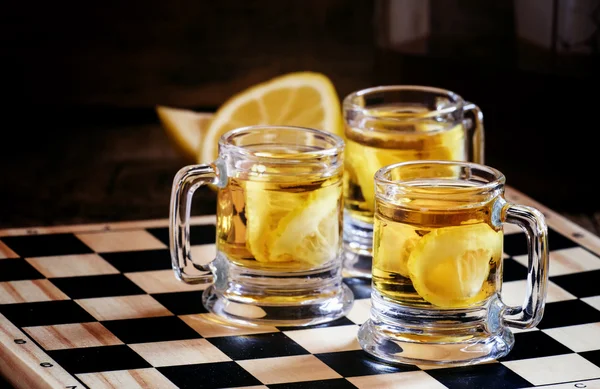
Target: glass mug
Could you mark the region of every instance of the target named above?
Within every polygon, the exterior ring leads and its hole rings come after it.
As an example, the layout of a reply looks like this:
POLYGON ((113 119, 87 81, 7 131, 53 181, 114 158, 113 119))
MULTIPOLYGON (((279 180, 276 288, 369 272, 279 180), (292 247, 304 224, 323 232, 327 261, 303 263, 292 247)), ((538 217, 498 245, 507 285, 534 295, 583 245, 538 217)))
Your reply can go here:
POLYGON ((220 137, 218 158, 211 164, 185 166, 174 177, 170 209, 170 245, 173 269, 178 279, 189 284, 208 283, 212 284, 203 292, 203 303, 207 310, 227 320, 243 324, 258 324, 282 326, 300 326, 328 322, 347 314, 353 303, 353 294, 342 281, 341 237, 342 221, 342 186, 344 141, 335 135, 314 129, 286 126, 260 126, 237 128, 220 137), (217 203, 216 258, 207 265, 194 263, 190 251, 189 222, 193 192, 204 183, 218 186, 217 203))
POLYGON ((413 160, 456 160, 484 163, 484 141, 483 116, 478 106, 467 102, 460 96, 448 90, 422 86, 406 86, 400 85, 375 87, 358 91, 347 96, 343 102, 346 142, 346 164, 344 182, 344 242, 345 270, 350 276, 371 277, 371 267, 375 194, 373 183, 374 174, 379 168, 395 163, 413 160))
POLYGON ((548 277, 548 253, 547 230, 544 217, 536 208, 508 203, 504 197, 505 177, 500 171, 484 165, 457 161, 411 161, 391 165, 378 170, 374 178, 376 195, 375 204, 373 272, 370 318, 361 326, 358 336, 361 347, 373 356, 387 361, 420 364, 466 365, 496 359, 508 354, 515 342, 509 327, 530 328, 538 324, 543 315, 548 277), (516 224, 526 232, 528 244, 528 285, 523 306, 506 306, 501 299, 503 256, 503 226, 506 222, 516 224))

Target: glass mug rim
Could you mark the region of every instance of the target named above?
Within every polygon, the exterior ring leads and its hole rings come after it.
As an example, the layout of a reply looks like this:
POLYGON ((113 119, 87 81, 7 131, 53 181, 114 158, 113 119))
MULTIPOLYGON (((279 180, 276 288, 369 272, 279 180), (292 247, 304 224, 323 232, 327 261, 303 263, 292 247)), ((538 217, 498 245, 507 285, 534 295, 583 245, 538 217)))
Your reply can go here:
MULTIPOLYGON (((338 155, 343 152, 345 145, 344 140, 339 136, 333 133, 313 128, 299 126, 285 125, 264 125, 260 124, 235 128, 221 135, 218 143, 219 149, 218 154, 220 158, 223 153, 228 153, 233 152, 244 158, 255 160, 290 161, 317 159, 325 157, 330 157, 338 155), (293 154, 285 154, 277 156, 264 155, 264 150, 253 150, 248 148, 248 145, 234 143, 238 138, 255 133, 267 132, 272 130, 274 134, 272 141, 277 137, 282 137, 286 133, 311 134, 322 138, 328 145, 319 148, 315 150, 298 150, 293 154)), ((290 143, 285 146, 304 146, 300 143, 290 143)))
POLYGON ((407 168, 445 165, 446 166, 456 166, 474 171, 480 171, 488 174, 494 178, 484 182, 478 181, 476 185, 465 188, 465 192, 493 192, 503 187, 506 183, 506 176, 499 170, 490 166, 473 162, 445 160, 411 160, 392 164, 383 167, 377 170, 374 176, 375 185, 379 184, 393 186, 409 191, 419 188, 411 184, 411 182, 420 181, 428 181, 434 178, 441 178, 439 177, 415 177, 406 180, 386 178, 392 171, 407 168))
POLYGON ((358 98, 367 96, 371 94, 379 93, 402 92, 419 92, 443 95, 449 97, 452 101, 448 106, 441 109, 430 110, 426 113, 417 116, 404 113, 398 116, 390 115, 385 115, 385 120, 408 121, 418 121, 427 120, 444 115, 454 114, 458 111, 462 111, 469 104, 462 96, 451 90, 423 85, 381 85, 379 86, 371 87, 355 91, 346 96, 343 100, 342 106, 344 111, 351 111, 358 112, 364 117, 375 120, 382 119, 381 116, 372 114, 366 109, 365 105, 357 102, 358 98))

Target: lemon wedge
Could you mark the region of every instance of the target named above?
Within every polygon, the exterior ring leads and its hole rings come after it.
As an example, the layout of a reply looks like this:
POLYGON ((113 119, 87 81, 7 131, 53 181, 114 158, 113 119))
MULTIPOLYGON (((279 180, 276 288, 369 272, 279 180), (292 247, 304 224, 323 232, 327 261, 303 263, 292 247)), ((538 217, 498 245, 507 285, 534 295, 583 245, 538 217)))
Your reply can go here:
POLYGON ((343 135, 343 123, 339 98, 330 79, 323 74, 311 72, 294 72, 273 78, 244 90, 233 96, 220 106, 210 123, 203 140, 200 155, 203 162, 212 161, 217 157, 218 149, 218 141, 222 134, 236 128, 252 125, 286 125, 307 127, 343 135))
POLYGON ((173 142, 178 151, 191 163, 197 163, 199 159, 200 148, 212 117, 212 113, 198 112, 187 109, 174 108, 163 106, 157 106, 156 109, 159 119, 167 134, 173 142))
POLYGON ((392 273, 396 273, 408 278, 409 272, 407 263, 410 255, 420 238, 414 229, 399 223, 387 222, 384 220, 376 219, 375 223, 380 225, 375 227, 373 266, 377 269, 392 273))
POLYGON ((439 228, 429 233, 420 240, 412 251, 408 259, 407 266, 411 280, 416 291, 424 300, 436 306, 444 308, 453 308, 466 307, 472 304, 485 299, 493 292, 496 286, 486 283, 491 266, 501 260, 503 236, 501 231, 496 232, 488 224, 480 223, 476 224, 439 228))

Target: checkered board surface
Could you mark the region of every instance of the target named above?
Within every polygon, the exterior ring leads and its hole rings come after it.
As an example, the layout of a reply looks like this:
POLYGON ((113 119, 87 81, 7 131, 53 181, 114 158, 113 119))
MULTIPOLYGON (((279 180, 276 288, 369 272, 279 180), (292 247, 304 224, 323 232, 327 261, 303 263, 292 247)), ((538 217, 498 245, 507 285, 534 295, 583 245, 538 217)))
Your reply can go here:
MULTIPOLYGON (((600 239, 518 192, 510 190, 506 196, 515 202, 537 206, 545 213, 550 229, 551 262, 548 301, 542 322, 535 329, 515 332, 516 344, 512 352, 501 360, 477 366, 456 368, 432 368, 427 366, 387 365, 371 359, 360 348, 355 337, 360 324, 369 316, 370 281, 345 278, 357 299, 349 315, 330 324, 306 328, 279 328, 273 327, 241 328, 221 322, 205 310, 201 304, 202 286, 190 286, 177 281, 170 268, 167 220, 99 225, 53 227, 0 231, 0 373, 19 387, 32 388, 310 388, 519 388, 532 387, 571 388, 600 388, 600 239)), ((506 227, 503 299, 510 304, 521 304, 525 291, 526 267, 526 237, 519 229, 506 227)), ((214 216, 195 217, 191 233, 194 256, 209 261, 214 254, 214 216)))

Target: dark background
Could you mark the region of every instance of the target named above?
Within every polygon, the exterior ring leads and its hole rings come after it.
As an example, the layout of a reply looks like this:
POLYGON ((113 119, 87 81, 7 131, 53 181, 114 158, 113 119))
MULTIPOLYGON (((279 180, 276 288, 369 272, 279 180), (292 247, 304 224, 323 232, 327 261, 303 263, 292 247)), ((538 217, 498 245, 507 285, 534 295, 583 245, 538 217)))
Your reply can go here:
MULTIPOLYGON (((2 152, 0 156, 0 227, 81 223, 168 217, 168 204, 172 177, 185 162, 174 151, 153 110, 157 104, 211 111, 231 95, 248 86, 283 73, 304 70, 323 72, 333 80, 340 98, 357 89, 382 84, 421 84, 451 89, 479 106, 484 111, 486 134, 486 163, 505 172, 509 184, 544 204, 576 220, 590 230, 599 231, 596 182, 600 168, 598 158, 600 46, 600 0, 291 0, 201 1, 8 2, 0 6, 0 63, 2 82, 2 152)), ((194 202, 197 213, 214 213, 214 193, 202 189, 194 202)))

